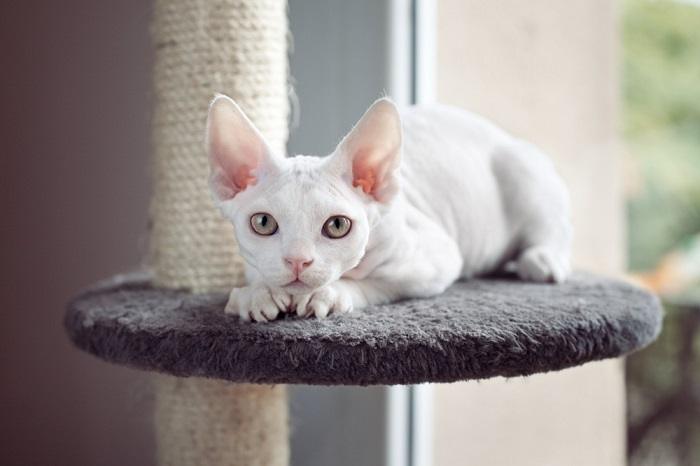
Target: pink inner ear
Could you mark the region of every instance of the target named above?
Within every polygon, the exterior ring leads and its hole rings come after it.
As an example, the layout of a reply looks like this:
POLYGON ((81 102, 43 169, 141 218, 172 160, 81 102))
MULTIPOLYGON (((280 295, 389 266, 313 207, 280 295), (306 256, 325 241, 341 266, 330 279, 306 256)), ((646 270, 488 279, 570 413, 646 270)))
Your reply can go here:
POLYGON ((210 182, 212 188, 220 200, 227 200, 233 198, 240 192, 257 182, 257 179, 252 172, 257 167, 252 167, 248 164, 242 164, 237 161, 219 157, 215 153, 212 162, 212 169, 210 182))
POLYGON ((372 171, 368 171, 360 175, 355 175, 353 181, 353 187, 361 187, 364 193, 371 195, 375 188, 376 184, 376 180, 374 175, 372 171))
POLYGON ((238 189, 238 191, 241 191, 247 188, 247 187, 255 184, 257 180, 256 177, 252 175, 251 171, 251 167, 245 165, 238 168, 231 178, 233 178, 233 182, 238 189))
POLYGON ((373 189, 375 184, 374 176, 370 173, 368 177, 366 178, 355 179, 353 182, 353 187, 360 186, 365 194, 372 194, 373 189))
POLYGON ((384 181, 384 172, 386 171, 382 165, 382 160, 374 150, 360 150, 355 156, 353 162, 353 179, 352 183, 353 187, 361 187, 364 193, 376 197, 378 191, 384 181))
POLYGON ((253 172, 259 164, 257 157, 259 151, 264 150, 254 146, 248 147, 233 148, 229 147, 213 151, 213 156, 212 163, 216 173, 212 180, 214 183, 214 188, 218 196, 222 199, 231 199, 240 192, 255 184, 257 179, 253 172), (237 155, 232 157, 225 149, 228 149, 230 153, 237 155))

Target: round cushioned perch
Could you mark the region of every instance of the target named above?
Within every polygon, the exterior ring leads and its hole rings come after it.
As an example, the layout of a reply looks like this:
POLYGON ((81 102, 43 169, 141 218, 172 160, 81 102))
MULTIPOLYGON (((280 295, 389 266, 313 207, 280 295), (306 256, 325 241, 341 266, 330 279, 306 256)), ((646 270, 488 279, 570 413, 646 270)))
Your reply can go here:
POLYGON ((152 287, 146 275, 126 275, 104 282, 70 302, 65 322, 73 342, 84 350, 111 362, 177 375, 218 378, 236 382, 364 385, 445 382, 501 376, 518 376, 561 369, 591 361, 623 355, 651 343, 661 328, 660 304, 655 296, 623 282, 579 273, 562 285, 527 283, 506 278, 475 280, 457 283, 440 296, 367 308, 347 315, 332 316, 324 320, 287 318, 270 323, 247 323, 223 312, 227 295, 218 293, 198 294, 152 287))

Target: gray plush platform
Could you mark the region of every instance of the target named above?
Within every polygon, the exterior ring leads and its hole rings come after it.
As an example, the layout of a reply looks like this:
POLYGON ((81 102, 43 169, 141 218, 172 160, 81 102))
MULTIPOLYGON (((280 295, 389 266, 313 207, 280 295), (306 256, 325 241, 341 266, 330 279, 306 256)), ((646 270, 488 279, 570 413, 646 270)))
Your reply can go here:
POLYGON ((379 306, 324 320, 288 318, 271 323, 245 323, 223 313, 225 294, 195 295, 180 291, 154 289, 143 276, 128 276, 105 282, 70 302, 65 322, 70 337, 78 347, 110 362, 182 376, 204 376, 239 382, 364 385, 445 382, 501 376, 517 376, 557 370, 595 360, 619 356, 641 348, 654 340, 661 327, 661 308, 655 296, 621 282, 579 274, 563 285, 535 284, 506 279, 486 279, 458 283, 442 295, 432 299, 406 301, 390 305, 379 306))

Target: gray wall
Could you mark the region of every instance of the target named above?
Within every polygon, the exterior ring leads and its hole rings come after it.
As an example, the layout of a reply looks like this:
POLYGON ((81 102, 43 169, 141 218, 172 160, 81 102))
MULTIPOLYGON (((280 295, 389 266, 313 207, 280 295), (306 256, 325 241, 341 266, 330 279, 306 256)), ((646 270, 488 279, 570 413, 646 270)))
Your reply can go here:
POLYGON ((4 465, 152 465, 152 443, 149 412, 150 398, 143 374, 103 363, 71 348, 62 330, 63 305, 75 291, 94 280, 138 264, 144 248, 149 192, 146 160, 149 145, 150 65, 148 29, 150 2, 117 0, 57 2, 31 0, 20 2, 3 2, 0 8, 0 131, 3 149, 0 158, 1 223, 0 350, 0 462, 4 465))

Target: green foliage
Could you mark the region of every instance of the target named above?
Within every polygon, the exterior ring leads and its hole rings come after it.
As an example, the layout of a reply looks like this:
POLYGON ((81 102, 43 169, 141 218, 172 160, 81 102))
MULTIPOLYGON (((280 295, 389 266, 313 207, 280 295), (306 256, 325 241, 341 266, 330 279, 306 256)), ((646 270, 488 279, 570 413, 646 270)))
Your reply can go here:
POLYGON ((643 181, 642 189, 635 194, 628 205, 630 267, 635 270, 653 268, 663 254, 674 248, 683 238, 700 231, 700 7, 689 3, 666 0, 626 0, 623 4, 624 109, 623 113, 624 133, 631 155, 639 167, 643 181))
MULTIPOLYGON (((624 0, 623 5, 623 36, 624 134, 630 155, 639 168, 642 184, 628 202, 629 249, 630 265, 633 270, 652 269, 666 252, 673 250, 688 251, 691 237, 696 243, 700 229, 700 2, 661 0, 624 0)), ((628 396, 631 444, 635 449, 630 458, 630 465, 658 464, 681 465, 700 464, 700 423, 692 410, 697 408, 697 398, 690 395, 696 385, 700 361, 699 310, 696 303, 693 309, 668 305, 663 334, 652 347, 629 357, 627 367, 628 396), (638 434, 643 425, 651 426, 644 437, 638 434)))

